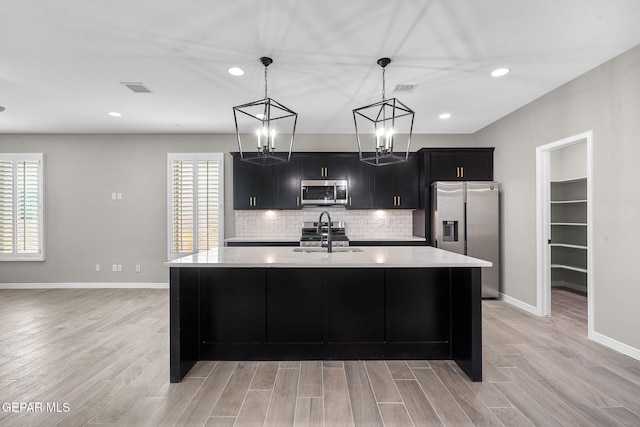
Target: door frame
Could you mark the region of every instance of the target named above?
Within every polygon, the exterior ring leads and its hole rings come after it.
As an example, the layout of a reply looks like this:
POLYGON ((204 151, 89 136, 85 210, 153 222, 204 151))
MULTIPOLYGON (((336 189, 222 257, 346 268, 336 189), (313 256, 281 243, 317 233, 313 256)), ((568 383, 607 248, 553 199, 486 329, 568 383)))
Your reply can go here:
POLYGON ((548 242, 551 236, 550 213, 550 185, 551 179, 550 172, 551 162, 550 155, 553 150, 564 148, 579 143, 586 142, 587 202, 587 293, 588 337, 592 339, 594 319, 593 311, 595 296, 593 286, 594 275, 593 264, 594 253, 593 246, 593 180, 592 153, 593 132, 589 131, 559 140, 536 148, 536 217, 537 249, 537 316, 551 316, 551 251, 548 242))

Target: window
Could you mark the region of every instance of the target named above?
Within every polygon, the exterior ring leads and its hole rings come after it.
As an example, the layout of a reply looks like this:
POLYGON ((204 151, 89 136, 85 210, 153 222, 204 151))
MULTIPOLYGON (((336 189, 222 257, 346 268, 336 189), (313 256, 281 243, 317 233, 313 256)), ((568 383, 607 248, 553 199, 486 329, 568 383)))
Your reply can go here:
POLYGON ((43 240, 43 171, 43 154, 7 154, 0 153, 0 261, 44 261, 43 240))
POLYGON ((169 259, 174 259, 181 256, 208 250, 223 245, 223 214, 224 210, 223 153, 174 154, 170 153, 168 157, 168 217, 169 259))

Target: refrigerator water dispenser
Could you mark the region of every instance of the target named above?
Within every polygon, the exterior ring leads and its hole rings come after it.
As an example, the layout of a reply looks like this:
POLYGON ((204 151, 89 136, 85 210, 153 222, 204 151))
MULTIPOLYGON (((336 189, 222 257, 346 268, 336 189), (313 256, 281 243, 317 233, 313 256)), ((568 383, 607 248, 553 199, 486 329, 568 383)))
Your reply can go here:
POLYGON ((443 237, 442 242, 458 242, 458 221, 443 221, 443 237))

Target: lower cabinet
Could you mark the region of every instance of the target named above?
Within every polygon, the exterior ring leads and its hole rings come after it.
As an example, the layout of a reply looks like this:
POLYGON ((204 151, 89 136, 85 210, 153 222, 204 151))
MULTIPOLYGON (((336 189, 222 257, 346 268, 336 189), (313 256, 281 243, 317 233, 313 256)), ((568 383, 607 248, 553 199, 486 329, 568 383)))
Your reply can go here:
POLYGON ((449 282, 449 272, 442 269, 431 269, 427 270, 415 269, 409 269, 397 270, 389 269, 386 274, 387 288, 387 341, 392 342, 447 342, 449 338, 448 328, 450 316, 450 288, 441 284, 449 282))
MULTIPOLYGON (((257 345, 290 344, 282 348, 304 357, 304 345, 337 345, 356 344, 369 345, 430 343, 446 349, 450 338, 450 269, 365 269, 361 268, 319 269, 287 268, 279 269, 200 269, 200 300, 201 335, 203 345, 231 345, 234 351, 252 343, 257 345)), ((433 354, 439 355, 440 349, 433 354)))
POLYGON ((279 268, 245 267, 231 268, 199 267, 172 267, 170 273, 170 382, 179 382, 198 360, 288 360, 453 359, 472 381, 482 381, 481 269, 456 267, 428 268, 279 268))
POLYGON ((385 279, 384 270, 370 270, 348 269, 343 271, 337 270, 327 270, 324 275, 327 284, 328 312, 328 331, 327 342, 367 342, 372 343, 385 341, 385 296, 384 291, 385 279))
POLYGON ((267 272, 267 289, 266 342, 283 343, 320 343, 324 341, 323 330, 323 299, 321 271, 309 269, 272 269, 267 272))
POLYGON ((226 270, 210 269, 200 269, 200 314, 201 340, 207 342, 230 343, 238 342, 249 343, 260 342, 264 340, 265 295, 266 274, 264 269, 230 269, 226 270))

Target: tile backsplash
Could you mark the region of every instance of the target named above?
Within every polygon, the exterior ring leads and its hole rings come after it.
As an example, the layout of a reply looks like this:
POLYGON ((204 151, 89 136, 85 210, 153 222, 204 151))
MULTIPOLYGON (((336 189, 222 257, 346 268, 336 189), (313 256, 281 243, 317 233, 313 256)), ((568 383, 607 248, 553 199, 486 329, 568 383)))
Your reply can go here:
POLYGON ((235 210, 235 237, 300 237, 302 221, 317 221, 321 212, 327 210, 330 214, 333 221, 345 221, 347 236, 370 237, 386 237, 411 236, 413 233, 412 210, 350 210, 343 207, 306 207, 301 210, 267 210, 255 211, 235 210))

